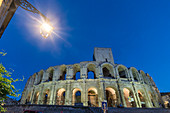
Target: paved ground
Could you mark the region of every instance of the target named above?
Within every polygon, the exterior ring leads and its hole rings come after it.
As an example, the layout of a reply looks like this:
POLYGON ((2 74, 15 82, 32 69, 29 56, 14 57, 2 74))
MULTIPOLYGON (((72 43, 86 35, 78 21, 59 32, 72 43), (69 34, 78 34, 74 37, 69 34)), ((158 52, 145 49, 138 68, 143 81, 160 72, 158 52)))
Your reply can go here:
MULTIPOLYGON (((102 109, 98 107, 83 107, 67 106, 50 105, 9 105, 7 106, 3 106, 9 110, 5 113, 23 113, 24 110, 32 110, 43 111, 43 113, 103 113, 102 109)), ((170 109, 156 108, 144 108, 146 109, 140 108, 109 108, 107 112, 108 113, 170 113, 170 109)))

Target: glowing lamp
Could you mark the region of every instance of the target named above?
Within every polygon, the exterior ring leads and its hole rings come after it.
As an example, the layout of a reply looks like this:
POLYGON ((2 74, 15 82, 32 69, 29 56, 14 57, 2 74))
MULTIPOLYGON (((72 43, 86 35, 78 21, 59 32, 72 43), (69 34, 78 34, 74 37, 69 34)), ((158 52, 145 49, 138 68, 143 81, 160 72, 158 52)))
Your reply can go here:
POLYGON ((43 23, 40 28, 40 34, 45 38, 46 38, 50 35, 53 30, 53 28, 50 24, 46 23, 43 23))

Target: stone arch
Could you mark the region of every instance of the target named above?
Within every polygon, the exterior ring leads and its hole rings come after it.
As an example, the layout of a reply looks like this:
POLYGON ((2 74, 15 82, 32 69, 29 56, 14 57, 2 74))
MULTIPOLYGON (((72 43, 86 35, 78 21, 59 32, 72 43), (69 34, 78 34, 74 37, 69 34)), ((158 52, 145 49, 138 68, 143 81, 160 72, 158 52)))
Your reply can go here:
POLYGON ((114 73, 114 66, 112 64, 108 63, 105 63, 101 64, 103 75, 103 77, 110 78, 115 78, 114 73))
POLYGON ((80 65, 78 64, 74 64, 73 67, 73 79, 75 80, 80 79, 80 65))
POLYGON ((128 71, 127 67, 126 67, 122 65, 118 65, 117 68, 118 74, 120 78, 128 78, 128 71))
POLYGON ((86 63, 87 71, 87 78, 92 78, 96 79, 97 72, 96 67, 97 66, 93 63, 88 63, 87 65, 86 63))
POLYGON ((117 107, 117 102, 118 102, 116 90, 110 87, 107 87, 106 90, 106 98, 108 103, 108 107, 117 107))
POLYGON ((88 89, 88 106, 94 107, 98 107, 98 93, 96 88, 91 87, 91 88, 88 89))
POLYGON ((152 86, 156 87, 156 85, 151 76, 147 73, 146 72, 147 79, 148 77, 148 81, 152 86))
POLYGON ((44 90, 42 99, 43 103, 43 104, 47 104, 47 106, 50 102, 50 91, 51 90, 48 89, 44 90))
POLYGON ((139 74, 136 68, 132 67, 128 70, 130 70, 132 75, 134 79, 134 81, 140 81, 139 76, 139 74))
POLYGON ((72 104, 74 105, 76 103, 81 103, 81 90, 78 88, 74 88, 72 92, 72 104))
POLYGON ((60 65, 60 75, 59 80, 66 80, 67 72, 67 70, 66 65, 62 65, 61 67, 60 65))
POLYGON ((38 103, 39 91, 37 91, 34 95, 33 103, 35 104, 39 104, 38 103))
POLYGON ((144 71, 140 70, 140 75, 141 73, 144 83, 146 83, 147 85, 148 82, 146 78, 146 75, 144 71))
POLYGON ((36 78, 36 74, 35 72, 32 76, 32 83, 30 84, 34 85, 36 81, 35 82, 36 78))
POLYGON ((42 71, 38 72, 38 76, 37 74, 38 77, 37 78, 37 84, 40 84, 42 81, 44 70, 40 70, 42 71))
POLYGON ((127 88, 123 88, 124 97, 126 105, 126 107, 136 107, 135 98, 134 100, 134 95, 131 89, 126 87, 127 88))
POLYGON ((61 88, 57 90, 56 97, 56 105, 64 105, 65 103, 65 94, 66 90, 63 88, 61 88))
POLYGON ((141 106, 142 108, 146 108, 146 104, 145 99, 146 101, 144 93, 142 90, 138 90, 138 94, 140 101, 141 106))
POLYGON ((46 81, 52 81, 53 79, 54 73, 54 69, 55 68, 51 67, 50 68, 49 67, 47 71, 48 75, 48 80, 46 81))

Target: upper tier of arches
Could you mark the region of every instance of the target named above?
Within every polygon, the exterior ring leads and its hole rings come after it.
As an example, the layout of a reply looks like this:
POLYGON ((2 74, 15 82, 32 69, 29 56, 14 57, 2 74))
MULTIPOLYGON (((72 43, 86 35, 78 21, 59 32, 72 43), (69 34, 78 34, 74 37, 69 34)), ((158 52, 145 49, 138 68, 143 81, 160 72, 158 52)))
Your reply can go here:
POLYGON ((53 81, 68 80, 89 79, 97 79, 101 78, 110 79, 116 79, 132 81, 136 82, 140 82, 156 87, 156 86, 152 78, 148 74, 141 70, 137 70, 136 68, 132 67, 128 68, 125 66, 121 64, 114 64, 110 62, 97 62, 93 61, 91 62, 83 62, 72 65, 62 65, 58 66, 50 67, 46 70, 41 70, 40 72, 36 73, 35 73, 31 76, 30 77, 27 82, 26 87, 29 85, 30 86, 36 85, 41 83, 53 81))

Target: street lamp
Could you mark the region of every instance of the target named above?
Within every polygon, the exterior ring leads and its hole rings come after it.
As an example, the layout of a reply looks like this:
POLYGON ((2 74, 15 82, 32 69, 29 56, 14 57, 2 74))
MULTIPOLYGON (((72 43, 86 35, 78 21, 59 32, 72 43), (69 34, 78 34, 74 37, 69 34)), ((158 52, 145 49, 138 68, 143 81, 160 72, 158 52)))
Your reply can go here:
POLYGON ((50 35, 53 30, 53 27, 49 24, 45 22, 41 24, 43 25, 40 26, 40 34, 45 38, 46 38, 50 35))
MULTIPOLYGON (((49 19, 38 10, 31 4, 26 0, 12 0, 12 2, 11 2, 9 7, 7 10, 6 6, 10 4, 5 3, 5 0, 0 3, 2 4, 4 3, 6 5, 4 9, 8 11, 5 18, 1 18, 0 21, 0 39, 2 35, 11 19, 16 10, 19 6, 24 9, 35 14, 37 14, 41 16, 42 18, 43 16, 44 21, 40 27, 40 34, 45 38, 47 38, 52 33, 54 28, 51 25, 49 19)), ((0 6, 0 9, 1 7, 0 12, 1 10, 2 9, 4 8, 0 6)), ((7 2, 9 2, 8 0, 7 2)))

